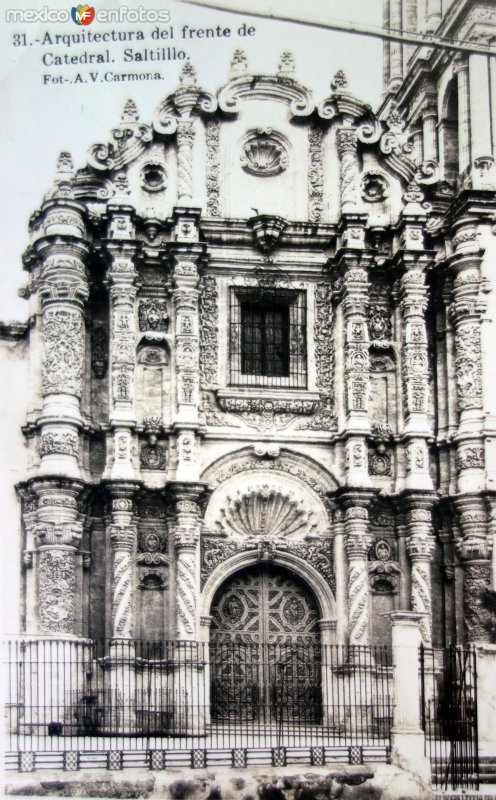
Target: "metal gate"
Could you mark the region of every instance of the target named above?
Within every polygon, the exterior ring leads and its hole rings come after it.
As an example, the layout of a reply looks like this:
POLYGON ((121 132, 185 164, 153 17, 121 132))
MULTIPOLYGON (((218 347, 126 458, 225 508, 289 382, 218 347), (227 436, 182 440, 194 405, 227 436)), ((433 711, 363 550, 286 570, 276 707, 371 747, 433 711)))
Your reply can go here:
POLYGON ((479 788, 478 740, 477 735, 477 696, 476 653, 474 648, 458 646, 440 649, 432 649, 421 646, 420 657, 422 692, 421 700, 423 729, 425 733, 426 753, 431 762, 433 786, 438 789, 479 788))

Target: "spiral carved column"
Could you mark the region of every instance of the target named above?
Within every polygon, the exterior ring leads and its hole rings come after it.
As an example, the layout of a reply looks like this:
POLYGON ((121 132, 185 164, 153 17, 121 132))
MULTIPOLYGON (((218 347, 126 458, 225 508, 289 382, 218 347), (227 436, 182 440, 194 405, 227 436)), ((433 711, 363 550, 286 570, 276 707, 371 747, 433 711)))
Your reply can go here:
POLYGON ((435 541, 432 529, 432 512, 433 498, 428 495, 415 495, 405 500, 408 510, 406 514, 406 526, 407 536, 406 545, 411 564, 411 606, 413 611, 423 615, 420 621, 420 629, 424 643, 429 647, 432 643, 432 593, 431 562, 435 547, 435 541))
POLYGON ((356 209, 358 198, 358 174, 359 176, 357 149, 357 133, 353 128, 347 127, 343 127, 338 130, 337 136, 338 152, 340 163, 341 208, 343 213, 357 210, 356 209))
POLYGON ((345 546, 348 559, 348 613, 349 641, 350 645, 369 645, 369 621, 370 591, 367 567, 368 554, 372 541, 372 537, 369 533, 368 508, 374 493, 361 490, 351 490, 341 497, 341 502, 344 508, 344 518, 345 546))
POLYGON ((193 146, 195 134, 193 121, 189 119, 178 121, 177 134, 177 159, 178 201, 179 204, 190 204, 192 199, 193 189, 193 146))
POLYGON ((120 639, 131 639, 133 635, 134 582, 134 556, 136 548, 137 534, 137 527, 134 523, 133 508, 133 498, 135 487, 131 484, 115 484, 110 487, 111 499, 111 522, 107 528, 112 551, 112 637, 120 639))
POLYGON ((177 616, 176 631, 178 640, 196 640, 198 636, 198 628, 197 599, 200 593, 199 572, 199 545, 201 521, 201 510, 199 502, 206 488, 204 484, 175 482, 168 485, 169 505, 170 512, 169 525, 173 532, 176 552, 176 610, 177 616))

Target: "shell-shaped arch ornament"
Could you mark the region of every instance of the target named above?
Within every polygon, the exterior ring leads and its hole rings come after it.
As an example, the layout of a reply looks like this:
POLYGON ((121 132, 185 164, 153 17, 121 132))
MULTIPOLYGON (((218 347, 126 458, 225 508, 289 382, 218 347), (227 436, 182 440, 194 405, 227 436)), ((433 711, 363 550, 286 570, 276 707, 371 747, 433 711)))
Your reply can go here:
POLYGON ((303 536, 311 534, 317 527, 314 521, 314 513, 302 499, 296 499, 290 492, 286 493, 277 488, 262 484, 249 486, 244 490, 237 490, 235 494, 227 498, 227 502, 221 513, 219 524, 222 530, 229 534, 236 534, 244 538, 261 537, 282 537, 296 535, 303 536))
POLYGON ((285 137, 268 127, 249 131, 244 138, 241 144, 240 164, 245 171, 255 176, 271 176, 279 174, 285 170, 289 164, 288 147, 285 137))

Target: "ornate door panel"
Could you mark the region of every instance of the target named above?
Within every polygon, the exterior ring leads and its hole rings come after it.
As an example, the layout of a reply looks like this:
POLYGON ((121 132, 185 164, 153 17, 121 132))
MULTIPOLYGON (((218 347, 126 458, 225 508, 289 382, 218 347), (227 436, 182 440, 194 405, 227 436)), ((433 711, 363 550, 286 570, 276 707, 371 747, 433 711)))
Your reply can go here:
POLYGON ((264 566, 237 574, 226 582, 218 591, 212 603, 211 648, 212 678, 212 718, 219 720, 236 719, 240 721, 259 719, 270 721, 293 719, 316 721, 320 718, 321 673, 320 664, 319 612, 314 598, 301 582, 288 573, 264 566))

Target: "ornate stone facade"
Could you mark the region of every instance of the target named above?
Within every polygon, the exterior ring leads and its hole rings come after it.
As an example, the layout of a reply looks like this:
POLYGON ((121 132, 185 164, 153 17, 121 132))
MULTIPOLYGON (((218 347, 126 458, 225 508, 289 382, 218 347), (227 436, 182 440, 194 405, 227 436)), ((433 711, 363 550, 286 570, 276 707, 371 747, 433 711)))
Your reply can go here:
MULTIPOLYGON (((496 400, 492 397, 490 357, 496 346, 490 299, 494 281, 489 262, 495 201, 473 172, 454 181, 447 154, 442 174, 432 141, 435 104, 399 93, 397 104, 389 94, 378 114, 352 95, 342 72, 334 76, 330 96, 316 105, 295 78, 294 59, 285 52, 276 75, 250 76, 244 54, 238 51, 227 83, 215 96, 201 89, 193 65, 184 64, 178 89, 161 102, 151 124, 141 124, 131 102, 107 144, 93 147, 86 168, 74 172, 64 153, 55 188, 31 220, 31 241, 25 260, 34 312, 24 334, 30 354, 30 400, 23 431, 30 460, 21 484, 24 612, 20 624, 27 633, 133 639, 159 637, 192 642, 209 637, 207 621, 227 579, 239 572, 249 586, 266 579, 290 592, 283 574, 292 572, 314 597, 325 641, 352 645, 389 644, 388 612, 398 610, 419 612, 424 643, 442 645, 450 630, 473 642, 488 638, 492 617, 487 598, 494 588, 494 485, 496 400), (463 608, 463 625, 433 613, 437 605, 454 615, 454 596, 463 608), (418 111, 425 150, 408 121, 418 111)), ((296 594, 287 604, 286 623, 297 616, 296 594)), ((460 102, 467 86, 459 79, 460 102)))

